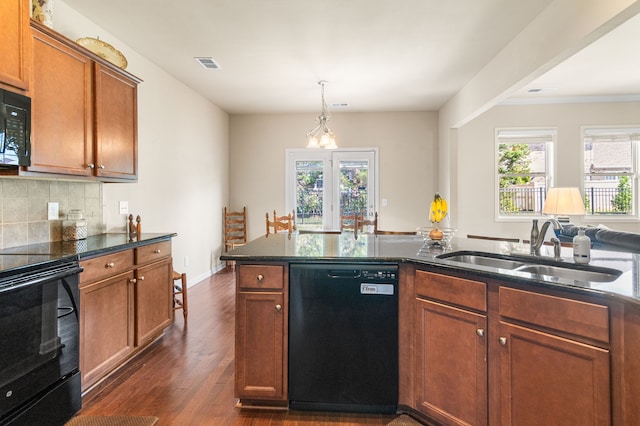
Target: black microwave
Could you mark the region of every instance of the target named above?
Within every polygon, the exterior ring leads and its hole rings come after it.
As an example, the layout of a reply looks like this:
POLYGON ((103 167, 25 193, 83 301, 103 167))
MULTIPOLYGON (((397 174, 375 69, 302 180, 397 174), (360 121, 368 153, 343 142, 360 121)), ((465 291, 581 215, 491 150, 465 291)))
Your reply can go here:
POLYGON ((30 155, 31 151, 30 142, 31 118, 31 100, 30 98, 20 94, 0 89, 0 167, 11 166, 29 166, 31 163, 30 155))

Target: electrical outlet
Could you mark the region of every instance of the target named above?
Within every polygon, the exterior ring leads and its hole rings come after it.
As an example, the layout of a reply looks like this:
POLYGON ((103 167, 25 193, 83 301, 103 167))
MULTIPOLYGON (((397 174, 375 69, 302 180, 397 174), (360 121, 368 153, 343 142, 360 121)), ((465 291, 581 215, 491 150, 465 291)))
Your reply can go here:
POLYGON ((124 215, 128 215, 129 213, 128 205, 128 201, 120 201, 119 204, 119 214, 124 215))
POLYGON ((55 220, 59 219, 59 206, 58 202, 49 202, 47 203, 48 213, 48 220, 55 220))

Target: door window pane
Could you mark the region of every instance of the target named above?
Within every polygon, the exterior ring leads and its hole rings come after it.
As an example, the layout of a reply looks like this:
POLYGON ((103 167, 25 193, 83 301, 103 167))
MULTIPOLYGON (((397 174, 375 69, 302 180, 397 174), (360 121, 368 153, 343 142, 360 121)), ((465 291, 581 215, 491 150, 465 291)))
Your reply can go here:
POLYGON ((340 160, 339 165, 340 197, 340 215, 367 212, 368 200, 368 186, 369 166, 368 161, 354 160, 340 160))
POLYGON ((296 224, 299 229, 322 229, 323 225, 324 181, 323 173, 324 165, 324 161, 296 161, 295 165, 296 173, 296 224))

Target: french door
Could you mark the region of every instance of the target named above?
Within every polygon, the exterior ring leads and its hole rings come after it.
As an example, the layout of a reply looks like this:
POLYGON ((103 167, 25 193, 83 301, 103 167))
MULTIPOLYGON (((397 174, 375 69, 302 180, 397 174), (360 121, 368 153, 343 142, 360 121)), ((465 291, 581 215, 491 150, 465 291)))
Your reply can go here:
POLYGON ((338 230, 340 226, 340 216, 344 213, 363 212, 368 218, 372 218, 376 210, 377 190, 377 149, 347 149, 327 150, 289 149, 286 153, 286 194, 287 212, 295 209, 297 229, 316 230, 338 230))

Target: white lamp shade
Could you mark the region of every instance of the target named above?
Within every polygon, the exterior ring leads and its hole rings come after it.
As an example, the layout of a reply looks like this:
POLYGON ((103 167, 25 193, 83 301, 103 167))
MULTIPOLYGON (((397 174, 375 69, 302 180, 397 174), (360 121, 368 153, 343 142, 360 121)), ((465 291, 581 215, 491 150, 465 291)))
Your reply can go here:
POLYGON ((545 201, 543 212, 544 214, 555 215, 584 215, 585 211, 584 202, 578 188, 576 187, 555 187, 549 189, 545 201))

